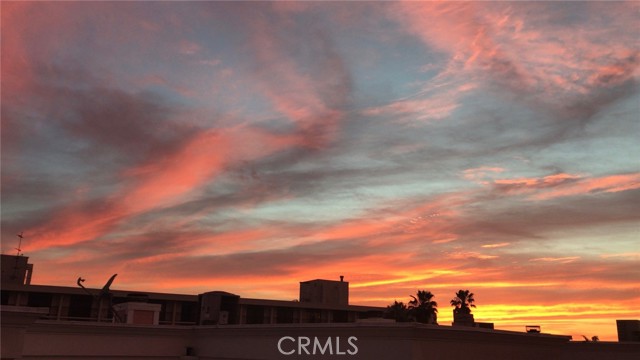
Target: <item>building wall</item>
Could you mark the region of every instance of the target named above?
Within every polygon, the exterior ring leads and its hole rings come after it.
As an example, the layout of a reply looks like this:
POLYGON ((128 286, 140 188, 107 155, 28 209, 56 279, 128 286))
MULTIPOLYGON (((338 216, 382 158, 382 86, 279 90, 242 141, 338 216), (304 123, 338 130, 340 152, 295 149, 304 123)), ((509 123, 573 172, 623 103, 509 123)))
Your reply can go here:
POLYGON ((95 359, 178 359, 182 355, 186 354, 186 347, 192 335, 191 327, 178 327, 160 326, 154 327, 118 324, 120 325, 100 323, 63 323, 51 321, 39 321, 28 329, 24 339, 23 359, 47 359, 56 358, 90 360, 95 359))
POLYGON ((300 302, 317 303, 339 305, 348 305, 349 301, 349 283, 344 281, 335 281, 318 279, 300 283, 300 302))
POLYGON ((18 284, 26 284, 30 283, 31 276, 33 269, 33 265, 28 263, 28 257, 22 256, 14 256, 2 254, 0 257, 0 266, 1 270, 0 283, 5 284, 9 283, 18 284))
MULTIPOLYGON (((72 360, 144 359, 149 360, 181 359, 198 360, 268 360, 301 358, 298 354, 284 355, 278 351, 278 341, 289 336, 281 344, 284 351, 298 350, 297 343, 302 338, 319 339, 319 344, 325 345, 330 337, 332 357, 326 347, 324 356, 318 347, 315 356, 302 354, 302 358, 318 359, 327 357, 360 360, 391 360, 472 359, 477 360, 492 359, 527 359, 636 360, 640 354, 640 344, 630 343, 572 343, 564 336, 539 335, 481 329, 399 323, 369 324, 315 324, 170 327, 166 326, 147 327, 93 323, 65 323, 46 321, 38 321, 27 329, 24 344, 23 359, 43 359, 62 358, 72 360), (357 353, 350 355, 346 351, 354 351, 348 342, 350 337, 358 338, 352 341, 357 346, 357 353), (192 349, 193 357, 186 357, 188 347, 192 349), (346 353, 338 356, 337 351, 346 353)), ((312 353, 313 345, 306 348, 312 353)))
POLYGON ((616 323, 617 323, 618 339, 621 342, 640 342, 640 320, 617 320, 616 323))

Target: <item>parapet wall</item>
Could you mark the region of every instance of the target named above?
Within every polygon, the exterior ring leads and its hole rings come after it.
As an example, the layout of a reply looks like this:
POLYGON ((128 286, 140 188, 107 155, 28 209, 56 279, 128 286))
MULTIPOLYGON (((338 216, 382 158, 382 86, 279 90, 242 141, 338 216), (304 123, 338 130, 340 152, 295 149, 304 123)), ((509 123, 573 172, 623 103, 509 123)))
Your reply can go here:
MULTIPOLYGON (((23 347, 9 354, 4 343, 2 358, 90 360, 166 360, 171 359, 194 360, 268 360, 341 358, 351 360, 369 360, 404 359, 409 360, 454 359, 532 359, 631 360, 640 358, 640 343, 597 343, 571 342, 569 337, 543 334, 529 334, 509 331, 402 323, 297 324, 277 325, 164 326, 149 326, 86 322, 62 322, 38 320, 25 328, 23 347)), ((14 329, 3 315, 2 332, 14 329)))

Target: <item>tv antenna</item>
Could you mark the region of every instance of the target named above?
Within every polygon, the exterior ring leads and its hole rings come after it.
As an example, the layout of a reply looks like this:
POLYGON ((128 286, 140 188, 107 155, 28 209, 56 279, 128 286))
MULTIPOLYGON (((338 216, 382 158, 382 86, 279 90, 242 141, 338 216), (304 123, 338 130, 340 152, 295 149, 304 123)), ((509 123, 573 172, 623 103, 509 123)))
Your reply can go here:
MULTIPOLYGON (((20 232, 22 233, 16 235, 19 239, 19 243, 17 248, 14 249, 18 251, 17 252, 15 259, 14 271, 12 276, 11 277, 12 280, 16 280, 20 278, 21 277, 20 270, 21 243, 23 238, 23 232, 20 232)), ((22 276, 24 279, 24 274, 23 272, 22 276)), ((24 284, 24 280, 23 278, 22 281, 24 284)))
POLYGON ((19 239, 19 243, 17 248, 15 248, 17 251, 17 255, 15 256, 20 256, 21 250, 21 244, 23 237, 23 232, 20 232, 22 233, 16 235, 19 239))
POLYGON ((106 299, 116 322, 123 322, 117 313, 114 307, 112 300, 112 294, 110 288, 113 282, 117 275, 118 274, 113 274, 106 283, 102 289, 99 294, 95 294, 87 289, 82 283, 86 280, 79 276, 77 280, 77 285, 81 288, 88 294, 93 297, 95 301, 99 303, 103 298, 106 299))

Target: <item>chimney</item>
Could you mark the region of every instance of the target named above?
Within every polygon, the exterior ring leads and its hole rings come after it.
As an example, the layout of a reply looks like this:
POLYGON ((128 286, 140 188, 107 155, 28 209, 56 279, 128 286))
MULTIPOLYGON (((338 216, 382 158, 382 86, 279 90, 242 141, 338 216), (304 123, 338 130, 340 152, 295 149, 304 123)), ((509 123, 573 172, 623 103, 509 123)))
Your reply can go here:
POLYGON ((344 276, 342 275, 340 275, 340 282, 343 282, 344 280, 344 276))

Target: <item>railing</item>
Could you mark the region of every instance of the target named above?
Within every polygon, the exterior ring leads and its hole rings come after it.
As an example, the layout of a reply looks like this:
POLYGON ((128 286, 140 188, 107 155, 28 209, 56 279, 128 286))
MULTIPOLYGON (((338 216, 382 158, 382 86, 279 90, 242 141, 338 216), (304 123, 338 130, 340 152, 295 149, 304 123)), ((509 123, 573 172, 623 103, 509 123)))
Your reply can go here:
POLYGON ((198 324, 195 322, 177 321, 173 322, 169 321, 159 321, 159 324, 162 325, 168 325, 187 326, 192 326, 198 324))
POLYGON ((59 316, 54 314, 52 315, 46 315, 41 318, 49 320, 70 321, 75 321, 98 322, 102 322, 109 323, 114 322, 114 318, 102 318, 98 319, 97 317, 85 317, 63 316, 59 316))
MULTIPOLYGON (((99 319, 96 317, 85 317, 63 316, 59 316, 52 314, 41 316, 42 319, 50 320, 65 321, 78 321, 89 322, 112 323, 118 322, 112 317, 104 318, 103 316, 99 319)), ((170 322, 172 321, 159 321, 159 325, 165 325, 188 326, 192 326, 197 324, 196 322, 180 321, 170 322)))

